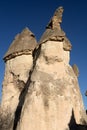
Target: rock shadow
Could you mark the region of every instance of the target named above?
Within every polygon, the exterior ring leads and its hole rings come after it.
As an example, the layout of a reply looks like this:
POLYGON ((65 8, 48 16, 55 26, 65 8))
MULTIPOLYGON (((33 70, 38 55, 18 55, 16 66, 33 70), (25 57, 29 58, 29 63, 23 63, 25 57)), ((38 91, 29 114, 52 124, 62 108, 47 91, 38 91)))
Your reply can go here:
POLYGON ((39 45, 38 49, 35 48, 34 52, 33 50, 33 66, 29 73, 29 76, 27 81, 24 87, 19 96, 19 102, 15 112, 14 124, 13 125, 13 130, 16 130, 17 128, 18 123, 20 120, 22 110, 25 100, 28 90, 29 87, 31 82, 31 76, 35 67, 36 63, 37 60, 40 54, 41 49, 41 45, 39 45))
POLYGON ((73 110, 72 109, 72 114, 69 125, 69 130, 87 130, 87 124, 84 120, 83 122, 83 125, 79 124, 77 124, 75 119, 73 110))

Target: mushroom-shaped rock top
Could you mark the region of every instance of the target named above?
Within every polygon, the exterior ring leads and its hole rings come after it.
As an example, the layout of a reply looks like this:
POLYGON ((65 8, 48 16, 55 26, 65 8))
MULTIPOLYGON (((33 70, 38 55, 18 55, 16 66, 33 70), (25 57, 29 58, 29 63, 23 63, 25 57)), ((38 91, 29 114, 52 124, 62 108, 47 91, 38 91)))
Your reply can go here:
POLYGON ((57 11, 55 11, 53 16, 50 21, 46 27, 46 30, 43 34, 39 42, 39 43, 43 43, 49 40, 55 40, 55 41, 59 40, 60 41, 64 39, 65 34, 63 30, 61 29, 60 24, 62 21, 63 7, 60 7, 55 10, 57 11))
POLYGON ((32 52, 35 48, 37 44, 37 42, 33 33, 27 28, 25 28, 19 35, 18 33, 10 46, 3 59, 6 61, 10 59, 19 55, 25 54, 29 54, 29 52, 32 52))
POLYGON ((46 29, 46 30, 43 34, 39 42, 41 45, 41 43, 45 43, 45 42, 50 40, 53 41, 60 41, 64 40, 65 35, 64 31, 60 30, 59 30, 55 28, 56 29, 46 29))
POLYGON ((48 41, 63 41, 63 45, 64 43, 63 47, 65 51, 70 51, 72 47, 72 46, 70 42, 67 38, 65 33, 61 28, 60 23, 62 22, 62 18, 63 12, 64 11, 63 7, 60 7, 55 10, 57 11, 55 11, 53 16, 50 21, 46 27, 46 29, 41 38, 39 42, 39 44, 46 43, 48 41))

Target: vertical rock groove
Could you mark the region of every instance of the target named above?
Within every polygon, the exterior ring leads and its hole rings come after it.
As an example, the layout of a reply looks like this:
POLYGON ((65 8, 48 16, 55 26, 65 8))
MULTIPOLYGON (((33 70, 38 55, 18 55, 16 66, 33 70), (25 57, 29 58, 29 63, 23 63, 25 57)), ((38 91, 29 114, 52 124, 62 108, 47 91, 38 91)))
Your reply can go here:
POLYGON ((19 97, 19 102, 17 108, 15 112, 15 116, 14 121, 13 130, 16 130, 18 122, 19 122, 21 114, 22 109, 26 96, 26 95, 28 91, 29 86, 31 82, 31 76, 33 71, 36 64, 36 60, 38 59, 40 53, 41 47, 41 45, 39 45, 39 48, 34 50, 33 53, 33 66, 29 73, 29 76, 27 81, 24 87, 24 88, 21 93, 19 97))

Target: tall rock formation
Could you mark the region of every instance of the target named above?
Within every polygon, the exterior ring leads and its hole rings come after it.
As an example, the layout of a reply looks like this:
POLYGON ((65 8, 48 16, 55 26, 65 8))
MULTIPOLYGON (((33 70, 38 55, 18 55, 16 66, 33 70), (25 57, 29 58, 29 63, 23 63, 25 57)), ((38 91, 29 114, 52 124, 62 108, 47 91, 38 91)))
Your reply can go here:
POLYGON ((75 64, 72 68, 69 63, 70 59, 70 53, 72 46, 66 35, 62 29, 61 28, 60 24, 62 21, 63 7, 59 7, 55 12, 53 16, 48 24, 46 28, 46 30, 42 36, 39 43, 35 49, 36 43, 36 41, 33 34, 28 30, 25 29, 20 35, 18 35, 16 39, 13 43, 6 54, 4 58, 6 62, 6 67, 4 80, 3 85, 3 89, 2 106, 5 108, 9 107, 14 117, 14 123, 11 128, 9 126, 7 130, 79 130, 84 127, 85 129, 86 130, 87 128, 86 126, 82 126, 86 123, 86 116, 83 103, 82 98, 79 87, 78 80, 78 69, 76 65, 75 64), (14 45, 17 39, 21 45, 22 46, 16 44, 14 50, 14 45), (29 47, 28 44, 24 44, 21 43, 26 43, 29 42, 29 47), (29 34, 29 38, 28 36, 27 34, 29 34), (32 57, 33 54, 33 59, 32 57))
MULTIPOLYGON (((25 28, 22 32, 15 37, 15 39, 12 43, 4 57, 5 65, 5 74, 3 83, 2 96, 1 108, 3 109, 4 107, 4 112, 8 111, 8 114, 10 111, 10 120, 12 120, 13 122, 14 114, 15 113, 19 100, 19 96, 27 81, 27 79, 29 76, 30 69, 31 69, 33 64, 33 60, 32 53, 34 49, 35 48, 37 43, 34 34, 27 28, 25 28)), ((5 130, 5 128, 2 129, 5 130)), ((10 121, 9 122, 10 124, 10 121)))
MULTIPOLYGON (((70 43, 62 29, 61 30, 60 23, 62 22, 62 18, 63 8, 61 7, 55 11, 54 15, 48 25, 45 32, 44 33, 41 38, 37 49, 35 53, 34 62, 32 70, 33 70, 31 75, 30 78, 30 82, 29 86, 24 86, 29 88, 26 94, 25 100, 22 106, 21 114, 19 118, 15 124, 14 130, 43 130, 67 130, 71 129, 71 125, 70 123, 73 113, 76 123, 79 124, 83 124, 83 122, 86 122, 85 117, 84 107, 79 87, 78 82, 77 76, 73 70, 73 68, 69 65, 70 57, 71 43, 70 43)), ((16 114, 15 119, 17 118, 18 114, 16 114)), ((21 97, 20 102, 24 99, 22 98, 21 97)))

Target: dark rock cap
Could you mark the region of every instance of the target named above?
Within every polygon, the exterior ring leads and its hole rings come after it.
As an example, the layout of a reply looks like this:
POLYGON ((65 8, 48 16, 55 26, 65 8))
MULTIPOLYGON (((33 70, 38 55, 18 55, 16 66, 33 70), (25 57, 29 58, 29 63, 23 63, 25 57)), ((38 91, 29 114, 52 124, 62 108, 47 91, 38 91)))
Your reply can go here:
POLYGON ((72 47, 71 43, 70 42, 66 36, 64 31, 62 30, 60 25, 62 21, 62 17, 64 9, 62 8, 64 7, 60 7, 55 10, 57 11, 55 11, 53 16, 50 21, 46 27, 46 31, 44 32, 39 42, 39 44, 46 43, 44 42, 51 41, 64 41, 63 44, 64 42, 63 49, 66 51, 70 51, 72 47))
POLYGON ((30 52, 28 51, 33 51, 35 48, 37 44, 37 42, 33 33, 27 28, 25 28, 19 35, 18 33, 10 46, 3 59, 6 61, 14 57, 19 56, 17 55, 27 54, 30 52))
POLYGON ((60 23, 62 23, 62 18, 64 9, 62 8, 64 7, 60 7, 55 10, 57 11, 55 11, 53 16, 50 21, 46 27, 49 28, 53 29, 56 28, 60 29, 60 23))
POLYGON ((46 30, 43 34, 39 42, 41 45, 41 43, 45 43, 45 42, 50 40, 51 41, 63 41, 65 36, 65 35, 64 31, 60 30, 59 30, 55 28, 56 29, 46 29, 46 30))

